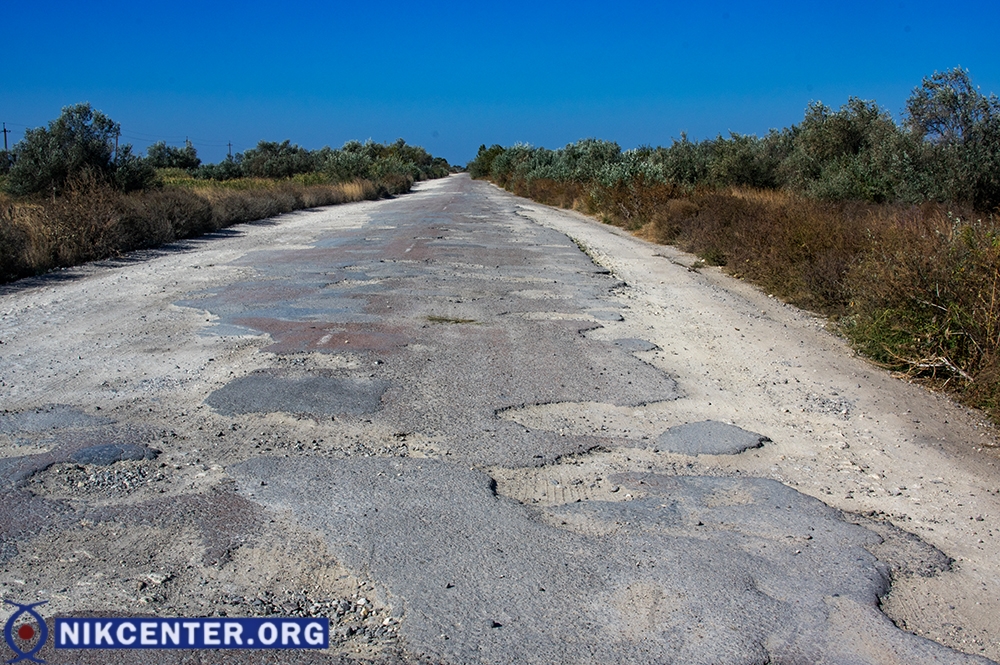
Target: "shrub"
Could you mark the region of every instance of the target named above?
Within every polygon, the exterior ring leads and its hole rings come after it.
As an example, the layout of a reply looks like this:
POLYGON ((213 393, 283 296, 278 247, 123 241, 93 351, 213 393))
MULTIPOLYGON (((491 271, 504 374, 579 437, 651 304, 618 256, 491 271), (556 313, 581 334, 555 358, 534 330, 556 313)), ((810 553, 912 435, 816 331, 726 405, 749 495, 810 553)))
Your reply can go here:
POLYGON ((34 273, 27 257, 30 241, 27 231, 17 218, 14 206, 9 204, 0 206, 0 283, 17 279, 34 273))
POLYGON ((312 172, 317 169, 312 155, 307 149, 292 144, 287 139, 281 143, 260 141, 256 147, 247 151, 242 154, 241 164, 244 175, 251 177, 274 178, 288 178, 295 174, 312 172))
POLYGON ((238 153, 236 157, 228 156, 223 160, 216 164, 202 164, 191 173, 196 179, 222 181, 233 180, 245 177, 245 173, 241 163, 242 157, 238 153))
POLYGON ((938 206, 924 206, 894 220, 883 228, 847 279, 853 312, 844 327, 858 348, 881 363, 898 370, 948 380, 977 382, 976 377, 984 370, 995 371, 1000 344, 1000 230, 992 218, 964 218, 938 206))
POLYGON ((346 182, 357 178, 367 179, 372 177, 372 160, 370 156, 360 151, 337 150, 327 154, 321 168, 333 182, 346 182))
POLYGON ((188 190, 176 188, 142 194, 126 199, 120 226, 121 247, 129 249, 152 247, 178 239, 192 237, 218 229, 213 222, 212 205, 206 198, 188 190))
POLYGON ((777 170, 783 156, 777 149, 782 147, 782 134, 775 132, 766 139, 759 139, 755 136, 732 134, 726 139, 720 136, 712 143, 711 158, 708 164, 708 180, 716 186, 745 186, 761 188, 775 188, 778 184, 777 170))
POLYGON ((502 146, 495 144, 488 148, 484 144, 479 147, 476 158, 471 161, 467 164, 467 169, 473 179, 480 179, 489 177, 491 173, 493 161, 506 150, 502 146))
POLYGON ((190 141, 185 141, 185 148, 168 147, 165 142, 161 141, 148 146, 146 159, 150 165, 157 169, 168 168, 176 168, 188 170, 197 168, 201 163, 196 150, 190 141))
POLYGON ((49 123, 48 127, 27 130, 24 139, 15 145, 13 153, 15 160, 6 180, 7 190, 16 195, 27 195, 41 192, 57 194, 62 192, 71 178, 87 173, 91 178, 115 185, 126 191, 143 188, 155 183, 155 171, 131 153, 131 146, 126 144, 115 148, 121 127, 102 113, 91 108, 90 104, 78 104, 63 109, 59 118, 49 123))

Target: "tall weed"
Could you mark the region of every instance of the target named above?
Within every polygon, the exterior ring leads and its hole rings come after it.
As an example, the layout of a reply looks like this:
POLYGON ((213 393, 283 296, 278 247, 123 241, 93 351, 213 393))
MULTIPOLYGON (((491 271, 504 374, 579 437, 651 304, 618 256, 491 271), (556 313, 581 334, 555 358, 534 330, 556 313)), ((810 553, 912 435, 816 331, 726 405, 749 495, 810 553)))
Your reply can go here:
POLYGON ((281 182, 262 180, 213 182, 187 181, 160 189, 125 194, 95 176, 85 173, 69 181, 63 195, 50 199, 0 199, 0 281, 5 282, 62 267, 75 265, 210 232, 234 224, 262 219, 299 209, 379 198, 387 190, 384 185, 358 180, 336 184, 306 185, 289 181, 281 182))
POLYGON ((873 237, 864 255, 848 276, 845 284, 850 296, 850 315, 844 320, 844 329, 860 350, 882 364, 915 377, 927 378, 942 385, 952 384, 967 398, 997 415, 1000 392, 1000 231, 993 217, 971 217, 953 213, 940 206, 925 206, 894 218, 873 237))

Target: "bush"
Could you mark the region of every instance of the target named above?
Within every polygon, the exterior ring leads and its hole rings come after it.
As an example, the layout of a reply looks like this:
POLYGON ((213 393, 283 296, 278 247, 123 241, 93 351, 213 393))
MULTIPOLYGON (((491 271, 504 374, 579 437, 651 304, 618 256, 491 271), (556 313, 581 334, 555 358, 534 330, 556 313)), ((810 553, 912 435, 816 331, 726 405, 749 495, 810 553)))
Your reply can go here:
POLYGON ((27 230, 20 224, 15 215, 15 208, 11 205, 3 205, 0 209, 0 283, 14 280, 34 273, 27 257, 30 241, 27 230))
POLYGON ((233 180, 245 177, 245 173, 241 163, 241 155, 237 154, 236 158, 228 156, 217 164, 204 164, 200 166, 192 172, 193 177, 204 180, 213 180, 222 181, 233 180))
POLYGON ((14 161, 6 180, 6 190, 16 195, 27 195, 43 192, 55 195, 62 192, 71 178, 87 173, 90 178, 114 185, 125 191, 144 188, 155 183, 155 173, 151 166, 131 154, 131 146, 126 144, 115 148, 121 127, 102 113, 91 108, 90 104, 78 104, 63 109, 59 118, 49 123, 48 127, 27 130, 24 139, 16 144, 13 151, 14 161))
POLYGON ((736 186, 738 187, 775 188, 778 184, 777 170, 784 156, 781 152, 784 136, 776 131, 764 139, 759 139, 755 136, 733 134, 727 139, 720 136, 711 145, 711 156, 707 170, 708 180, 714 185, 720 187, 736 186))
POLYGON ((479 147, 476 158, 471 161, 467 164, 467 169, 473 179, 479 179, 488 178, 491 173, 493 161, 506 150, 502 146, 495 144, 488 148, 484 144, 479 147))
POLYGON ((256 147, 247 151, 242 154, 241 164, 244 175, 250 177, 273 178, 288 178, 296 174, 312 172, 318 168, 309 150, 285 141, 281 143, 260 141, 256 147))
POLYGON ((881 231, 847 279, 853 312, 844 327, 859 349, 889 367, 916 375, 977 383, 976 377, 984 370, 995 371, 1000 352, 1000 230, 993 219, 957 216, 940 206, 924 206, 894 220, 881 231))
POLYGON ((370 156, 360 151, 337 150, 331 152, 326 156, 321 168, 333 182, 346 182, 357 178, 364 179, 372 178, 372 160, 370 156))
POLYGON ((151 166, 158 169, 169 168, 176 168, 188 170, 197 168, 201 163, 196 150, 190 141, 185 141, 185 148, 168 147, 165 142, 161 141, 148 146, 146 159, 151 166))

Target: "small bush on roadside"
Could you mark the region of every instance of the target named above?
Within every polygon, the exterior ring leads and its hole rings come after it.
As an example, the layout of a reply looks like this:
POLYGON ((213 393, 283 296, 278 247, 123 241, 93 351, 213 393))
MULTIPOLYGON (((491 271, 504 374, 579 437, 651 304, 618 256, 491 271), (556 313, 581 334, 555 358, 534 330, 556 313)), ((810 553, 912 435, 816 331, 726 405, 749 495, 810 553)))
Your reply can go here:
POLYGON ((27 254, 30 242, 28 231, 23 226, 15 213, 15 208, 7 202, 0 200, 0 283, 11 281, 32 274, 27 254))

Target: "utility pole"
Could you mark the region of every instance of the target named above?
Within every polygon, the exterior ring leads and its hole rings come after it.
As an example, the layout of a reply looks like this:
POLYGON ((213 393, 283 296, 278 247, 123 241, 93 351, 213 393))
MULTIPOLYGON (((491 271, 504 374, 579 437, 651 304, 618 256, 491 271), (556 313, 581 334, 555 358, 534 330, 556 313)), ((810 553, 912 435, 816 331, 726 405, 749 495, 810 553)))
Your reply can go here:
POLYGON ((6 126, 4 121, 2 131, 4 138, 4 153, 8 152, 8 147, 7 134, 8 134, 10 130, 6 130, 6 126))
POLYGON ((227 145, 229 150, 228 151, 229 159, 232 159, 232 144, 230 141, 227 145))

